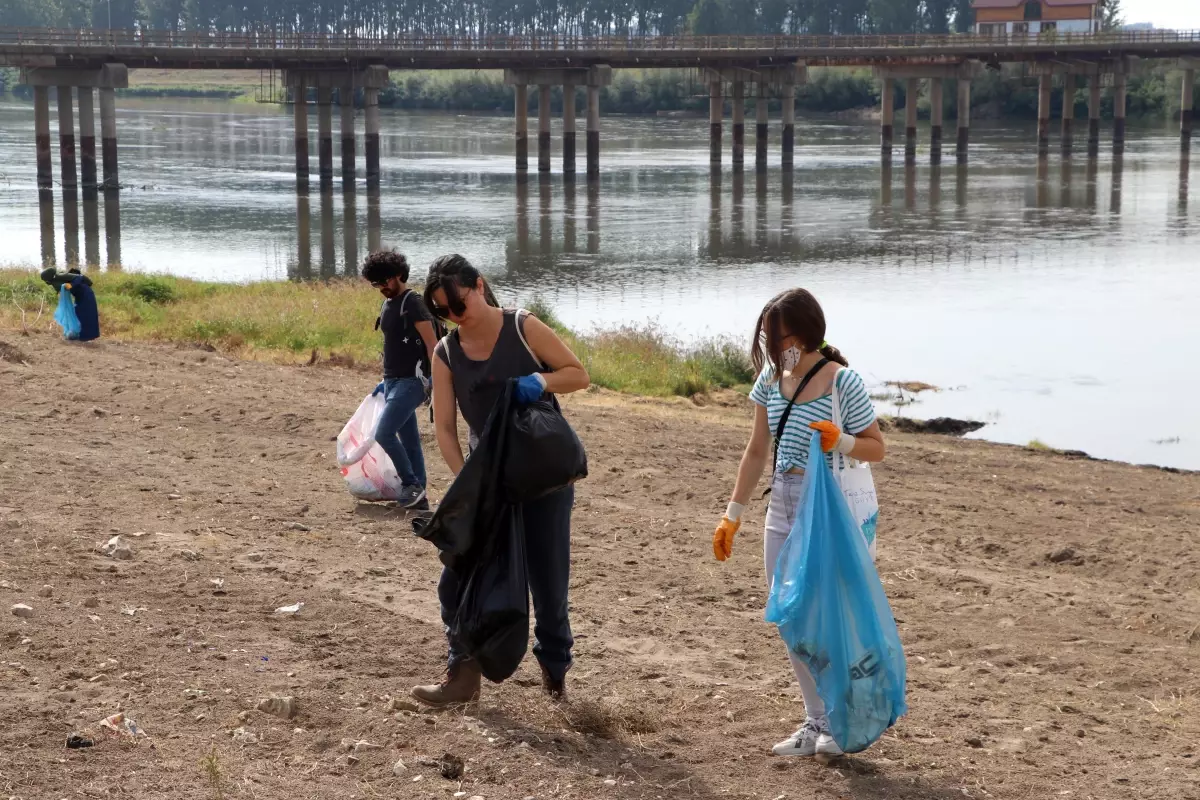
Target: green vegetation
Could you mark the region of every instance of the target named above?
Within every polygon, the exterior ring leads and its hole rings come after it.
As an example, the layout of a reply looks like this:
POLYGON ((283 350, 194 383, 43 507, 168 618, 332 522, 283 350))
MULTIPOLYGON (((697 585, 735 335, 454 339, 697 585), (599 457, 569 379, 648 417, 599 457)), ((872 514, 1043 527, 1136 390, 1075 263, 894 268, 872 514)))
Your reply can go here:
MULTIPOLYGON (((162 276, 108 272, 91 274, 99 303, 104 337, 118 340, 186 343, 212 348, 237 357, 280 363, 327 361, 375 369, 381 344, 373 325, 379 306, 379 295, 359 282, 220 284, 162 276)), ((755 377, 746 352, 732 341, 716 340, 685 346, 650 325, 582 335, 566 329, 547 305, 535 300, 527 306, 562 335, 588 367, 596 386, 649 396, 688 396, 717 389, 744 387, 755 377)), ((54 332, 52 317, 57 298, 32 270, 0 269, 0 329, 54 332)))

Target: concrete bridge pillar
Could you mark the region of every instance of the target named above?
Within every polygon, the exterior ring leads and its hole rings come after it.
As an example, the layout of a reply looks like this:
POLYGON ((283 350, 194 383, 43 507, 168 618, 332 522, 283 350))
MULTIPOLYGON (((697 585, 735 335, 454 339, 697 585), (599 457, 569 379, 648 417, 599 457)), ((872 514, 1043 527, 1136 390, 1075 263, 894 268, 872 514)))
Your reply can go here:
POLYGON ((1087 145, 1087 153, 1089 158, 1096 158, 1099 152, 1100 136, 1101 88, 1101 80, 1099 74, 1089 77, 1089 98, 1088 109, 1089 119, 1087 145))
POLYGON ((544 173, 551 171, 551 86, 547 84, 540 84, 538 95, 538 171, 544 173))
POLYGON ((527 85, 517 83, 514 87, 515 119, 515 137, 516 169, 519 175, 528 172, 528 102, 527 85))
POLYGON ((378 188, 381 175, 380 161, 381 151, 381 130, 379 106, 379 89, 367 86, 364 90, 365 116, 365 152, 367 186, 378 188))
POLYGON ((57 89, 58 117, 60 144, 60 156, 61 184, 64 192, 73 192, 77 190, 78 184, 76 165, 76 158, 73 111, 73 100, 72 87, 68 85, 59 85, 57 89))
POLYGON ((941 164, 944 114, 944 80, 939 77, 931 78, 930 85, 931 122, 930 149, 930 156, 931 164, 941 164))
POLYGON ((339 90, 341 149, 341 169, 343 185, 352 185, 356 178, 356 152, 354 113, 354 90, 352 86, 343 85, 339 90))
MULTIPOLYGON (((586 145, 587 177, 591 180, 599 177, 600 141, 600 115, 599 96, 600 86, 588 84, 587 89, 587 118, 586 145)), ((589 217, 589 249, 592 243, 591 228, 591 217, 589 217)), ((589 211, 592 197, 589 193, 589 211)), ((596 252, 590 249, 589 252, 596 252)))
POLYGON ((1125 147, 1127 92, 1127 74, 1123 71, 1119 71, 1114 77, 1113 103, 1114 107, 1113 150, 1115 154, 1123 154, 1125 147))
POLYGON ((907 78, 906 83, 905 131, 905 163, 909 165, 915 164, 917 145, 917 132, 916 128, 919 87, 917 78, 907 78))
POLYGON ((35 135, 37 166, 37 184, 39 189, 51 189, 53 184, 52 163, 50 133, 49 89, 45 86, 34 86, 35 135))
POLYGON ((1037 136, 1037 153, 1040 158, 1048 155, 1049 145, 1049 132, 1051 108, 1052 75, 1048 73, 1039 76, 1037 136))
POLYGON ((563 86, 563 135, 562 168, 564 175, 573 175, 576 171, 576 90, 574 82, 565 82, 563 86))
POLYGON ((719 79, 715 79, 710 82, 710 164, 715 167, 719 167, 722 160, 722 137, 723 105, 722 84, 719 79))
POLYGON ((794 163, 795 117, 795 87, 793 83, 785 83, 783 87, 783 93, 781 98, 782 114, 781 165, 784 170, 792 170, 794 163))
POLYGON ((884 160, 890 161, 892 156, 894 128, 894 110, 895 94, 894 79, 890 77, 884 77, 881 101, 881 154, 884 160))
POLYGON ((79 122, 80 136, 79 141, 80 153, 81 183, 84 191, 96 191, 97 185, 96 146, 94 108, 94 91, 92 87, 78 86, 79 122))
POLYGON ((971 81, 961 77, 958 81, 958 94, 956 114, 957 118, 956 159, 958 164, 967 164, 968 157, 971 99, 971 81))
POLYGON ((327 191, 332 187, 333 173, 332 114, 332 87, 319 85, 317 91, 318 121, 318 153, 320 186, 322 191, 327 191))
POLYGON ((310 170, 308 136, 308 126, 307 84, 302 77, 292 88, 294 119, 294 136, 297 191, 307 191, 309 187, 310 170))
POLYGON ((744 82, 739 80, 733 83, 732 117, 732 159, 734 170, 743 170, 744 162, 744 146, 745 124, 744 116, 745 102, 745 93, 744 82))
POLYGON ((1061 149, 1063 157, 1070 157, 1073 147, 1073 127, 1076 86, 1076 76, 1072 74, 1064 75, 1061 128, 1061 149))
MULTIPOLYGON (((119 173, 118 148, 115 107, 115 88, 101 87, 99 91, 99 100, 101 116, 101 144, 103 179, 103 186, 105 190, 115 191, 120 188, 119 173)), ((108 212, 106 199, 106 219, 108 212)))
POLYGON ((761 171, 767 169, 768 140, 769 122, 767 89, 765 84, 760 80, 757 86, 756 111, 756 141, 755 164, 757 170, 761 171))
POLYGON ((1181 108, 1181 147, 1185 152, 1190 149, 1194 120, 1194 102, 1195 68, 1190 66, 1184 69, 1182 81, 1181 108))

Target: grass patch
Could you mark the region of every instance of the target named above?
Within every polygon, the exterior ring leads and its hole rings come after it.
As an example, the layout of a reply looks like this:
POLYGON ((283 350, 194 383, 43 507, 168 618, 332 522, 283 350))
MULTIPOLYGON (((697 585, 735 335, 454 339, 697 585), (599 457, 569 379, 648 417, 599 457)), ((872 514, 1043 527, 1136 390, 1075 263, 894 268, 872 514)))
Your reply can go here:
POLYGON ((1053 452, 1055 449, 1040 440, 1035 438, 1029 441, 1026 445, 1027 449, 1038 451, 1053 452))
MULTIPOLYGON (((309 283, 266 282, 245 284, 209 283, 167 276, 112 272, 91 273, 100 310, 103 337, 118 340, 187 343, 216 350, 236 357, 279 363, 329 363, 375 369, 380 361, 381 337, 373 328, 380 304, 380 295, 357 279, 309 283)), ((755 377, 747 352, 733 340, 715 339, 684 345, 653 325, 634 326, 584 335, 568 330, 549 305, 535 298, 525 306, 559 333, 583 361, 596 385, 613 390, 649 396, 690 396, 720 389, 746 389, 755 377)), ((0 330, 58 332, 51 318, 58 298, 32 269, 0 269, 0 330)))

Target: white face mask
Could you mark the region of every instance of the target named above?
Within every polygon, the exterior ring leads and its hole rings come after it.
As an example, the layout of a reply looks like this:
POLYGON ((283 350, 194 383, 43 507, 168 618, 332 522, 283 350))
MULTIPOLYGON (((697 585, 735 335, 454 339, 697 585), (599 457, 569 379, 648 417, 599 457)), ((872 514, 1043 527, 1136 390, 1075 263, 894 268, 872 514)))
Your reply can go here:
POLYGON ((798 364, 802 356, 802 352, 797 346, 792 346, 783 352, 781 355, 782 368, 785 373, 789 373, 793 371, 798 364))

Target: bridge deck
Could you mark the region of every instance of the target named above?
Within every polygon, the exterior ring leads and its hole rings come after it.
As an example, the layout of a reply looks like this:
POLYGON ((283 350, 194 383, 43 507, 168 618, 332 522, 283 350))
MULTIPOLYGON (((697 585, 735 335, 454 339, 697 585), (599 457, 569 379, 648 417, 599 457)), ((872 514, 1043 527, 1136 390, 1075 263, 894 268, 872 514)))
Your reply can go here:
POLYGON ((641 68, 757 66, 802 61, 812 64, 875 66, 912 63, 958 63, 972 58, 989 62, 1104 61, 1127 57, 1150 58, 1200 57, 1200 31, 1129 31, 1095 34, 1062 33, 1038 36, 921 35, 871 36, 640 36, 626 37, 397 35, 383 38, 316 34, 234 33, 20 29, 0 29, 0 65, 89 67, 111 62, 165 69, 250 69, 283 68, 344 69, 379 63, 393 69, 472 69, 585 67, 595 64, 641 68))

